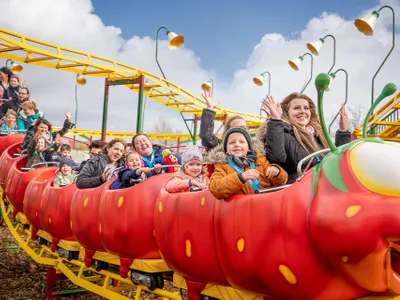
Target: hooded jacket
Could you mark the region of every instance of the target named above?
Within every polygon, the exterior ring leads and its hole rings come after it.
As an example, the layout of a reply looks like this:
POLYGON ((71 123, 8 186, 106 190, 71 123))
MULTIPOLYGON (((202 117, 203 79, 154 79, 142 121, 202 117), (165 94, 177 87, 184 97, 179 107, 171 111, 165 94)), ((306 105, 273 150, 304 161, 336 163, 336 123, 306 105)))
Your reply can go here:
MULTIPOLYGON (((254 190, 248 182, 242 182, 237 172, 227 163, 226 159, 227 155, 222 151, 222 147, 215 148, 209 152, 208 161, 214 164, 214 171, 211 177, 209 188, 214 196, 219 199, 225 199, 236 194, 255 194, 254 190)), ((287 182, 288 176, 285 170, 278 165, 270 163, 265 157, 262 143, 256 140, 253 140, 253 147, 257 155, 255 162, 255 167, 260 173, 258 180, 261 189, 273 186, 279 186, 283 185, 287 182), (281 171, 277 177, 270 179, 266 177, 266 172, 269 166, 276 166, 281 171)), ((244 172, 251 168, 248 166, 243 169, 244 172)))
MULTIPOLYGON (((297 165, 302 159, 313 152, 309 148, 307 152, 297 140, 294 134, 292 126, 288 123, 281 120, 269 119, 268 121, 261 125, 256 134, 256 138, 264 143, 264 147, 267 159, 272 163, 278 164, 284 168, 288 172, 289 178, 288 183, 294 183, 298 177, 297 172, 297 165)), ((351 140, 351 135, 350 131, 342 132, 338 130, 335 136, 335 145, 340 146, 349 143, 351 140)), ((314 158, 310 165, 312 167, 319 163, 320 159, 314 158)), ((321 150, 324 148, 322 144, 318 139, 316 141, 321 150)))
MULTIPOLYGON (((82 189, 87 188, 94 188, 99 186, 104 183, 101 178, 102 175, 105 170, 106 166, 110 163, 109 158, 107 154, 99 154, 92 157, 92 159, 88 160, 79 174, 77 178, 76 183, 77 187, 82 189)), ((120 159, 117 163, 117 168, 118 168, 124 165, 123 159, 120 159)))
POLYGON ((27 130, 30 126, 34 125, 34 122, 39 118, 45 118, 45 114, 38 110, 35 111, 37 112, 33 115, 29 116, 25 116, 25 115, 22 110, 19 115, 17 121, 19 131, 20 130, 27 130))

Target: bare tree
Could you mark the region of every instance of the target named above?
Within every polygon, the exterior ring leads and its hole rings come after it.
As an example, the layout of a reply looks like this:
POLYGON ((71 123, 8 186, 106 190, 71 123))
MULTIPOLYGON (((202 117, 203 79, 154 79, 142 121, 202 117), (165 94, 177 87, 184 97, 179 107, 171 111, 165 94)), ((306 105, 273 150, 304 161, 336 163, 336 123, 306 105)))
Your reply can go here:
MULTIPOLYGON (((174 129, 172 124, 166 117, 162 117, 157 120, 157 121, 153 127, 153 132, 156 133, 162 133, 169 134, 176 133, 180 133, 180 129, 174 129)), ((165 140, 155 140, 157 141, 152 141, 161 144, 165 146, 171 145, 175 145, 177 141, 165 140)))
POLYGON ((349 129, 351 132, 356 128, 360 127, 362 124, 364 120, 366 114, 365 111, 361 105, 358 105, 354 107, 350 106, 347 107, 349 119, 349 129))

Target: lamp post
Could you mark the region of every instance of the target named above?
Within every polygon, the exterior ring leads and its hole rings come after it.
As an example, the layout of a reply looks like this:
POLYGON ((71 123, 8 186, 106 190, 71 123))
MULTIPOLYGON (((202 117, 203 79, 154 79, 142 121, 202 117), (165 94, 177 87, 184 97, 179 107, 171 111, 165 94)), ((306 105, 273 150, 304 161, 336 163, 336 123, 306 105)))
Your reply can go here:
POLYGON ((311 62, 310 78, 306 84, 303 87, 300 92, 301 93, 303 93, 306 88, 311 81, 313 77, 313 57, 310 53, 306 53, 301 56, 295 59, 291 60, 288 61, 289 65, 296 71, 298 71, 303 60, 305 56, 310 56, 311 62))
MULTIPOLYGON (((164 26, 162 26, 158 28, 156 35, 156 44, 155 59, 158 66, 164 79, 166 79, 166 77, 158 61, 158 37, 159 33, 161 30, 165 30, 169 40, 169 47, 170 49, 174 49, 180 47, 184 42, 184 37, 173 32, 169 30, 164 26)), ((191 135, 191 131, 185 120, 184 116, 183 115, 181 111, 180 113, 181 117, 184 121, 186 128, 191 135)), ((137 118, 141 120, 142 120, 142 118, 143 112, 138 109, 138 114, 137 118)), ((194 135, 192 137, 195 144, 196 141, 196 134, 197 128, 195 125, 194 135)), ((139 101, 139 107, 143 107, 143 106, 139 101)))
MULTIPOLYGON (((345 75, 345 100, 343 104, 346 105, 346 104, 348 100, 348 74, 346 70, 344 69, 339 69, 334 72, 329 74, 330 78, 330 83, 327 89, 327 91, 329 91, 334 79, 336 78, 336 74, 339 72, 343 72, 345 75)), ((329 135, 331 132, 331 128, 334 122, 337 118, 340 113, 341 110, 339 110, 332 121, 329 126, 329 135)))
POLYGON ((319 55, 320 50, 322 46, 325 41, 325 39, 329 37, 333 39, 333 61, 332 65, 328 71, 328 75, 330 73, 335 65, 336 57, 336 40, 334 36, 330 34, 329 34, 319 39, 319 40, 312 43, 307 43, 307 47, 310 51, 313 54, 317 56, 319 55))
POLYGON ((77 94, 78 88, 78 84, 79 86, 83 86, 86 84, 86 80, 82 75, 78 74, 76 76, 75 93, 75 118, 74 122, 75 124, 75 128, 77 128, 78 110, 78 92, 77 94))
POLYGON ((207 91, 211 90, 214 91, 214 81, 215 80, 211 79, 207 81, 202 84, 201 87, 203 91, 207 91))
POLYGON ((165 80, 166 78, 166 77, 158 61, 158 37, 159 33, 162 29, 166 31, 166 35, 168 36, 169 41, 169 45, 170 49, 174 49, 180 47, 184 42, 184 37, 176 34, 177 33, 168 30, 165 26, 161 26, 157 31, 156 36, 156 44, 155 59, 158 66, 165 80))
MULTIPOLYGON (((257 85, 259 86, 263 86, 264 78, 265 74, 268 74, 268 94, 266 95, 270 95, 271 89, 271 76, 270 72, 266 71, 253 78, 253 82, 257 85)), ((262 105, 260 108, 260 117, 262 114, 262 105)))
POLYGON ((389 8, 392 12, 392 46, 385 58, 377 70, 372 79, 371 96, 371 106, 374 101, 374 82, 377 75, 388 58, 392 52, 395 46, 395 11, 391 6, 385 5, 380 8, 379 10, 375 11, 361 19, 355 19, 354 24, 358 30, 368 36, 373 35, 375 26, 380 12, 385 8, 389 8))
POLYGON ((24 68, 20 65, 16 63, 12 60, 11 59, 7 59, 6 61, 6 65, 7 69, 8 67, 9 62, 11 64, 11 68, 10 68, 13 73, 15 74, 19 74, 23 69, 24 68))

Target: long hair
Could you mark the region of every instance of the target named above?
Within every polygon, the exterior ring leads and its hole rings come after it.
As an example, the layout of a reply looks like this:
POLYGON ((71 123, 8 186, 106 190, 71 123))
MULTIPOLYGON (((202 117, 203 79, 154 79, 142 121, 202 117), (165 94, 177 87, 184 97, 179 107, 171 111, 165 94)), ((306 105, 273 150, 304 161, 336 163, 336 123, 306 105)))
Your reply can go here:
POLYGON ((326 148, 328 148, 327 142, 323 134, 321 126, 316 111, 316 107, 314 103, 307 95, 301 94, 295 92, 289 95, 282 101, 281 105, 283 113, 282 118, 285 121, 291 124, 293 129, 294 134, 297 140, 300 144, 308 153, 313 152, 321 150, 312 134, 310 134, 307 130, 295 123, 290 120, 288 112, 290 103, 292 100, 300 98, 305 100, 308 102, 311 114, 310 121, 307 125, 311 125, 315 131, 315 136, 322 145, 326 148))

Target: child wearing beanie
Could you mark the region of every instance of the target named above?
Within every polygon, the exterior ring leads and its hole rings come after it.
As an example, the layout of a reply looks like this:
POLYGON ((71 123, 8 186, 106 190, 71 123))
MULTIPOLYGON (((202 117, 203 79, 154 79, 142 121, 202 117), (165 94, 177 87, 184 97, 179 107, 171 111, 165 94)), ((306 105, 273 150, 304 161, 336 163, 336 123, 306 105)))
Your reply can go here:
POLYGON ((205 168, 203 168, 203 158, 202 153, 200 148, 196 146, 188 146, 182 155, 182 166, 180 170, 174 174, 172 178, 168 181, 165 187, 168 193, 188 192, 191 187, 195 187, 202 190, 207 188, 209 184, 209 179, 206 174, 205 168))
POLYGON ((72 159, 68 158, 62 158, 60 161, 59 166, 60 172, 55 178, 53 185, 55 187, 61 187, 66 185, 71 184, 76 180, 76 174, 72 172, 73 163, 72 159))
POLYGON ((235 194, 254 194, 256 190, 270 187, 283 185, 287 182, 288 176, 285 170, 278 165, 269 163, 263 152, 263 145, 256 141, 252 142, 249 133, 243 128, 236 127, 228 130, 225 134, 223 140, 223 150, 219 149, 210 153, 210 159, 214 164, 215 168, 210 180, 210 190, 215 197, 219 199, 226 199, 235 194))

